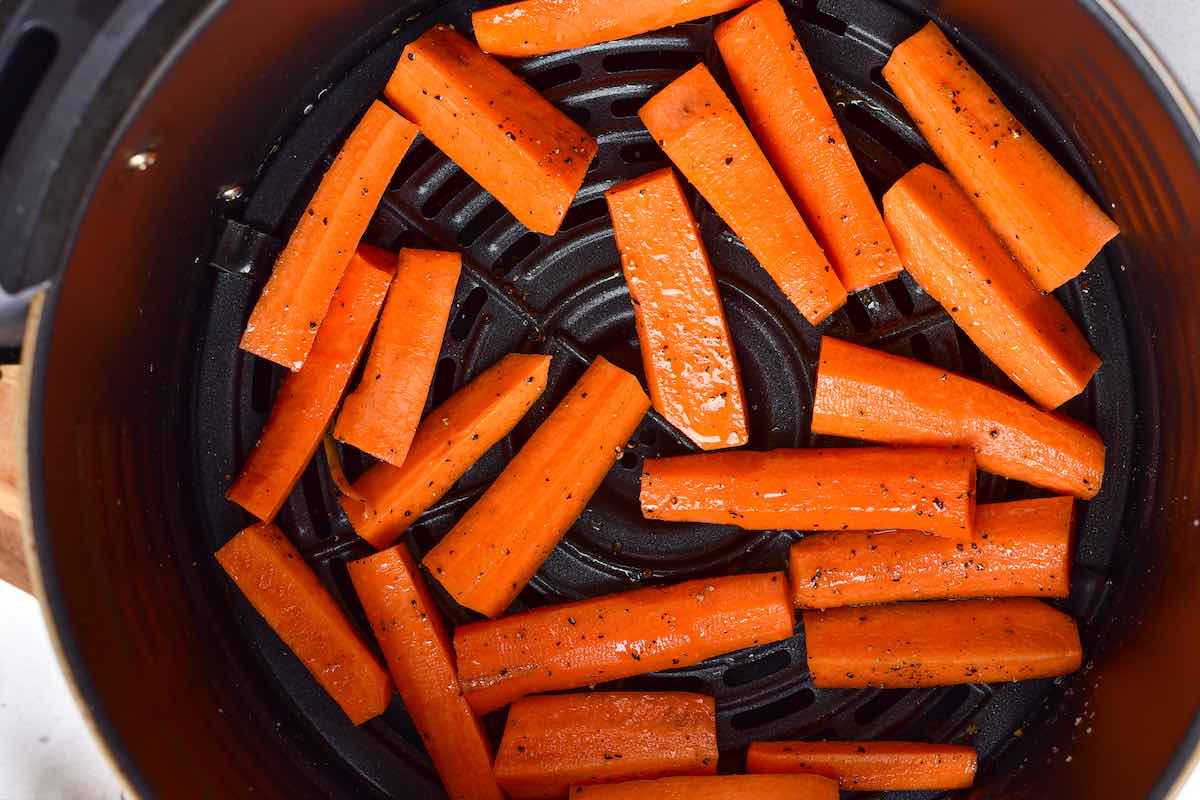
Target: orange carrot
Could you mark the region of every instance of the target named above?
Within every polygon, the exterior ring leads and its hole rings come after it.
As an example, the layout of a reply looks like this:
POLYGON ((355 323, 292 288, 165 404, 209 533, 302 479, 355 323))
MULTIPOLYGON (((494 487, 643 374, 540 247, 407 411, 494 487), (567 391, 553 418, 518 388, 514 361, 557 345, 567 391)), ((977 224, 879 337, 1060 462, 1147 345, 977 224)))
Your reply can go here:
POLYGON ((715 37, 723 60, 744 107, 750 128, 796 203, 845 288, 854 291, 894 278, 902 270, 899 257, 881 216, 812 69, 778 0, 761 0, 716 28, 715 37))
POLYGON ((639 113, 645 125, 674 163, 741 240, 783 292, 812 325, 818 323, 846 303, 846 291, 745 123, 704 65, 700 63, 648 100, 639 113))
POLYGON ((581 513, 649 408, 649 401, 635 377, 599 357, 483 495, 422 561, 428 570, 460 604, 492 618, 503 613, 581 513))
POLYGON ((1067 615, 1035 599, 1022 598, 998 600, 970 600, 891 604, 803 612, 810 674, 815 688, 887 687, 904 688, 1022 680, 1063 675, 1077 670, 1081 662, 1081 646, 1075 622, 1067 615))
POLYGON ((704 450, 744 445, 749 439, 744 396, 735 355, 711 266, 678 179, 669 167, 610 188, 606 195, 622 266, 633 302, 644 368, 655 409, 704 450))
POLYGON ((461 254, 435 251, 405 249, 400 252, 396 273, 383 308, 360 384, 345 400, 334 430, 336 438, 392 465, 404 464, 425 405, 461 270, 461 254))
POLYGON ((987 384, 906 358, 824 337, 821 347, 812 422, 813 432, 893 444, 973 447, 980 469, 1054 491, 1089 499, 1099 492, 1104 472, 1105 446, 1093 429, 1064 416, 1036 408, 987 384))
POLYGON ((388 184, 416 134, 418 128, 376 100, 347 140, 323 179, 273 268, 273 272, 252 312, 240 345, 242 349, 296 371, 305 363, 331 303, 331 299, 388 184))
POLYGON ((384 93, 389 101, 419 126, 421 132, 529 228, 540 233, 555 234, 598 148, 595 139, 502 65, 450 28, 438 24, 406 47, 384 93))
POLYGON ((431 412, 418 429, 403 466, 380 463, 367 470, 352 486, 355 497, 344 494, 340 502, 356 532, 377 548, 386 547, 402 535, 415 520, 445 494, 476 461, 511 430, 541 394, 546 385, 550 356, 510 354, 480 375, 431 412))
POLYGON ((698 777, 675 777, 607 785, 574 787, 571 793, 572 800, 663 800, 791 800, 838 800, 838 783, 823 776, 815 775, 721 775, 698 777))
POLYGON ((262 520, 270 520, 277 512, 315 452, 361 354, 379 312, 393 274, 394 256, 365 246, 358 249, 337 288, 327 316, 314 343, 310 356, 301 370, 285 377, 262 434, 226 497, 262 520))
POLYGON ((569 787, 677 775, 715 774, 718 756, 714 699, 708 696, 678 692, 649 693, 627 692, 600 692, 580 694, 534 696, 515 701, 510 709, 494 769, 498 783, 512 800, 566 800, 569 787))
POLYGON ((571 0, 523 0, 477 11, 471 15, 476 38, 482 50, 502 56, 526 56, 539 55, 633 36, 731 10, 746 4, 750 0, 571 0))
POLYGON ((775 572, 695 580, 667 587, 652 587, 538 609, 457 628, 454 637, 460 680, 472 708, 478 713, 490 712, 526 694, 579 687, 659 670, 692 665, 713 656, 790 637, 795 626, 784 573, 775 572))
POLYGON ((382 713, 390 703, 393 690, 389 677, 362 641, 338 605, 281 531, 272 523, 259 523, 240 532, 215 553, 215 557, 246 598, 356 726, 382 713))
POLYGON ((826 530, 899 527, 916 529, 959 540, 970 540, 973 530, 975 463, 969 450, 924 448, 851 448, 843 449, 783 449, 766 452, 738 451, 646 460, 640 489, 643 515, 650 519, 728 524, 752 530, 777 529, 826 530))
POLYGON ((487 736, 463 697, 456 674, 454 655, 444 621, 412 555, 403 543, 348 564, 348 574, 383 652, 396 686, 451 800, 502 800, 503 795, 492 774, 492 752, 487 736))
POLYGON ((882 73, 942 162, 968 192, 990 224, 1041 289, 1051 291, 1080 273, 1106 243, 1120 232, 1116 225, 1012 114, 932 22, 895 48, 882 73))
POLYGON ((810 536, 793 544, 789 552, 789 568, 793 597, 798 608, 823 608, 894 601, 964 597, 1034 596, 1067 597, 1069 590, 1074 499, 1067 496, 977 506, 975 520, 975 538, 967 544, 912 531, 832 533, 810 536))
POLYGON ((819 774, 838 781, 843 789, 853 791, 937 790, 967 788, 973 784, 977 763, 976 751, 971 747, 911 742, 832 742, 795 742, 753 742, 747 754, 747 771, 753 773, 796 773, 819 774))
POLYGON ((919 165, 898 181, 883 197, 886 219, 908 272, 944 307, 978 347, 1037 403, 1053 409, 1083 391, 1101 362, 1055 297, 1042 294, 1001 243, 957 183, 947 174, 929 165, 919 165))

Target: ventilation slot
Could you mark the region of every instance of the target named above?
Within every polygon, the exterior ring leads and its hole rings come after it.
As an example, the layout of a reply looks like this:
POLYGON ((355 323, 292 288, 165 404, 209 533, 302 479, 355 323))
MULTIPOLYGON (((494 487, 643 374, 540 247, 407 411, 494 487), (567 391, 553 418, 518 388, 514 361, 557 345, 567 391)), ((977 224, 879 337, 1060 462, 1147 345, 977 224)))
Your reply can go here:
POLYGON ((493 266, 493 273, 498 276, 503 276, 509 273, 512 269, 535 251, 541 243, 541 238, 537 233, 529 232, 523 235, 507 248, 496 261, 493 266))
POLYGON ((822 28, 839 36, 844 36, 848 26, 844 21, 819 9, 817 0, 805 0, 800 13, 801 18, 813 25, 822 28))
POLYGON ((16 131, 25 112, 31 103, 41 83, 49 71, 59 51, 59 42, 55 34, 44 28, 34 27, 24 32, 13 49, 11 57, 0 75, 0 98, 4 98, 4 107, 0 117, 0 158, 5 153, 16 131))
POLYGON ((470 292, 453 322, 450 329, 451 337, 457 341, 464 341, 471 331, 487 300, 487 292, 482 286, 478 286, 470 292))
POLYGON ((723 679, 726 686, 735 687, 758 681, 776 673, 790 665, 792 659, 786 650, 781 650, 769 654, 763 658, 749 663, 730 668, 724 674, 723 679))
POLYGON ((432 385, 432 396, 431 403, 434 408, 441 405, 453 392, 457 364, 453 358, 445 357, 440 360, 436 367, 432 385))
POLYGON ((975 377, 983 377, 983 362, 980 352, 963 329, 955 326, 954 330, 961 359, 962 369, 965 374, 975 377))
POLYGON ((932 348, 928 339, 925 334, 917 333, 911 337, 910 344, 914 357, 918 360, 928 364, 933 364, 932 353, 932 348))
POLYGON ((641 107, 646 103, 648 98, 644 97, 635 97, 631 98, 623 98, 613 101, 610 107, 610 111, 613 117, 622 119, 636 117, 641 107))
POLYGON ((654 142, 641 142, 643 143, 628 144, 621 148, 619 152, 620 158, 627 164, 638 164, 662 162, 666 160, 666 155, 654 142))
POLYGON ((701 62, 701 54, 694 52, 671 50, 645 50, 617 54, 606 56, 602 62, 603 69, 611 73, 639 70, 667 70, 683 72, 701 62))
POLYGON ((631 451, 626 451, 618 462, 623 468, 632 470, 638 466, 639 462, 639 458, 637 454, 631 451))
POLYGON ((738 730, 747 730, 769 723, 811 707, 815 701, 815 694, 811 689, 805 688, 800 691, 768 704, 736 714, 732 717, 731 722, 732 727, 738 730))
POLYGON ((895 689, 881 690, 875 697, 855 710, 853 715, 856 722, 861 725, 866 725, 873 722, 882 716, 896 705, 908 694, 907 690, 895 689))
POLYGON ((460 169, 455 171, 434 193, 422 206, 421 213, 427 220, 435 217, 460 193, 473 181, 465 171, 460 169))
POLYGON ((907 316, 914 312, 915 306, 912 298, 906 288, 903 282, 899 279, 895 279, 887 282, 884 286, 900 314, 907 316))
POLYGON ((844 112, 847 120, 896 157, 908 165, 923 161, 924 157, 913 144, 881 120, 873 115, 860 102, 845 105, 844 112))
POLYGON ((925 723, 930 726, 943 725, 951 721, 961 714, 964 707, 974 694, 968 685, 957 685, 949 688, 937 702, 924 716, 925 723))
POLYGON ((871 330, 872 324, 869 313, 857 294, 851 294, 847 299, 844 310, 854 330, 859 333, 864 333, 871 330))
POLYGON ((461 230, 456 238, 457 243, 462 247, 467 247, 473 243, 490 227, 506 215, 506 209, 496 201, 489 204, 480 212, 461 230))
POLYGON ((548 70, 534 74, 525 76, 526 82, 540 91, 544 91, 550 88, 576 80, 582 76, 583 71, 580 64, 569 62, 548 70))
POLYGON ((571 229, 579 226, 605 217, 607 213, 607 206, 604 198, 599 198, 571 207, 568 211, 563 220, 561 228, 566 229, 571 229))
POLYGON ((394 175, 393 185, 400 185, 406 182, 427 162, 437 154, 437 149, 430 140, 426 139, 423 135, 419 134, 402 159, 394 175))

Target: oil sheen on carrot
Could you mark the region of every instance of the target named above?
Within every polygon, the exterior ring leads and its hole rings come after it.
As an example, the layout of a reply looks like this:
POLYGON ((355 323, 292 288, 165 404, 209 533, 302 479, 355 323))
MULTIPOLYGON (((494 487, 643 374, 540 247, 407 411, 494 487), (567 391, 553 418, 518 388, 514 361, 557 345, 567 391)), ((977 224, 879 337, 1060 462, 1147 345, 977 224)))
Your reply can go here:
POLYGON ((790 741, 760 742, 751 743, 746 760, 746 770, 751 773, 795 773, 820 774, 835 780, 847 791, 886 791, 962 789, 972 786, 977 768, 977 755, 974 748, 958 745, 887 741, 790 741))
POLYGON ((573 787, 571 794, 572 800, 647 800, 736 800, 838 800, 839 794, 837 782, 823 776, 798 774, 794 775, 727 775, 696 777, 676 777, 608 785, 573 787))

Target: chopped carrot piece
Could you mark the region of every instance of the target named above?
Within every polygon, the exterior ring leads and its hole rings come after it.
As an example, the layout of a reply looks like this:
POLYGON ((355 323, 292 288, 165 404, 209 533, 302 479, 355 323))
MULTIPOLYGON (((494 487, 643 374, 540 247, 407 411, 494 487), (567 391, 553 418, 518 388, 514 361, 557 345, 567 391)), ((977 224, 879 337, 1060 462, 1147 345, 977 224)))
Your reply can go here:
POLYGON ((1119 229, 1017 119, 932 22, 895 48, 882 73, 946 168, 969 193, 990 224, 1040 288, 1049 292, 1079 274, 1119 229))
POLYGON ((271 520, 276 514, 315 452, 361 354, 378 314, 393 275, 395 256, 363 245, 357 251, 338 286, 325 321, 322 325, 308 359, 301 370, 285 377, 262 434, 226 497, 262 520, 271 520))
POLYGON ((425 405, 461 270, 461 254, 403 248, 400 253, 396 273, 382 311, 360 384, 345 400, 334 430, 336 438, 392 465, 399 466, 405 462, 425 405))
POLYGON ((638 112, 644 124, 673 162, 742 241, 782 291, 810 323, 817 324, 846 303, 846 291, 745 123, 705 66, 700 63, 651 98, 638 112))
POLYGON ((460 679, 468 701, 478 714, 494 710, 530 693, 575 688, 658 670, 687 666, 727 652, 786 639, 793 634, 794 619, 784 574, 776 572, 695 580, 664 587, 651 587, 542 608, 456 628, 454 639, 460 679))
POLYGON ((820 775, 722 775, 697 777, 675 777, 607 785, 582 786, 572 789, 571 798, 582 800, 705 800, 837 800, 839 794, 837 782, 820 775))
POLYGON ((296 371, 304 364, 329 309, 335 291, 388 184, 418 131, 415 126, 378 101, 373 103, 341 149, 296 226, 252 312, 240 345, 246 351, 296 371))
POLYGON ((1096 432, 1081 423, 1054 412, 1043 411, 987 384, 909 359, 826 337, 822 339, 812 422, 813 432, 891 444, 961 446, 974 448, 980 469, 1054 491, 1090 500, 1099 492, 1104 472, 1105 447, 1096 432))
POLYGON ((259 523, 238 533, 214 554, 217 560, 245 597, 356 726, 382 713, 390 703, 393 688, 387 674, 362 641, 336 602, 281 531, 272 523, 259 523))
POLYGON ((406 47, 385 90, 386 99, 420 127, 420 131, 531 230, 547 234, 556 233, 597 151, 596 140, 529 86, 466 39, 446 26, 437 25, 406 47))
POLYGON ((479 458, 511 431, 545 389, 550 361, 550 356, 510 354, 474 379, 431 412, 417 430, 403 467, 380 462, 369 469, 352 485, 354 496, 343 494, 340 502, 356 532, 377 548, 385 548, 401 536, 415 520, 445 494, 479 458))
POLYGON ((618 249, 634 308, 644 368, 654 406, 675 427, 704 450, 740 446, 749 440, 744 396, 736 359, 713 271, 678 179, 669 167, 617 185, 606 194, 618 249))
POLYGON ((894 244, 811 66, 778 0, 761 0, 716 28, 715 37, 723 60, 744 107, 749 126, 796 203, 846 290, 855 291, 894 278, 902 271, 894 244))
POLYGON ((855 791, 943 790, 972 787, 977 767, 977 756, 974 748, 954 745, 880 741, 845 742, 819 741, 752 742, 747 755, 747 771, 753 773, 796 773, 819 774, 838 781, 844 790, 855 791))

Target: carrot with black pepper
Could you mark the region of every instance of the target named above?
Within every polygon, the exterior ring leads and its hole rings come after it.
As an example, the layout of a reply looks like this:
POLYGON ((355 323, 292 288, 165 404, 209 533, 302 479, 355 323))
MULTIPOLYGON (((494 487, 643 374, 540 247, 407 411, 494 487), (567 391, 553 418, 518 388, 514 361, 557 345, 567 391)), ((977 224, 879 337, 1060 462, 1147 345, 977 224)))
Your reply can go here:
POLYGON ((802 773, 823 775, 838 781, 844 791, 865 791, 945 790, 967 788, 973 784, 977 766, 977 755, 974 748, 956 745, 882 741, 752 742, 747 754, 746 768, 749 773, 768 774, 802 773))
POLYGON ((707 800, 838 800, 839 792, 837 782, 820 775, 722 775, 698 777, 675 777, 607 785, 575 787, 570 796, 582 800, 696 800, 700 798, 707 800))

